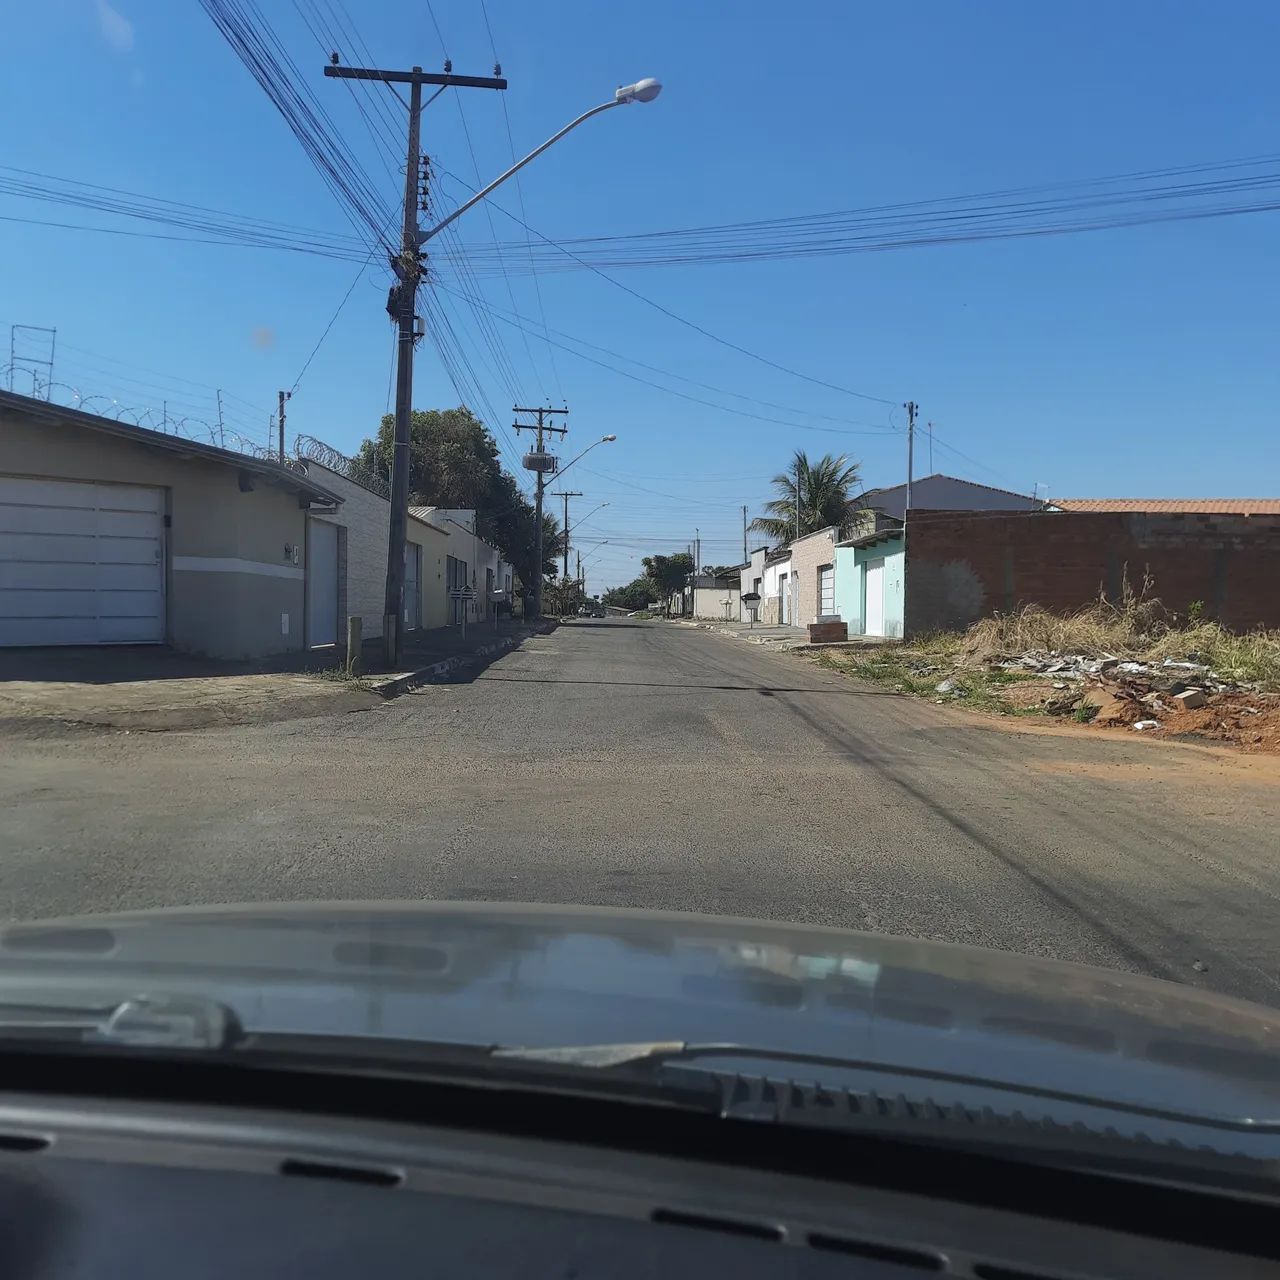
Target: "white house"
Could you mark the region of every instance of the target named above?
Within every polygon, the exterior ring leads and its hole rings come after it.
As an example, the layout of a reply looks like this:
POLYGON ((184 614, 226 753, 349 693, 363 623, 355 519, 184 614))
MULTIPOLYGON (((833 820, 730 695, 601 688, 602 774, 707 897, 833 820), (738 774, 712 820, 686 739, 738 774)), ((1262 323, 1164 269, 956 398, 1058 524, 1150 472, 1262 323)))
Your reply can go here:
POLYGON ((789 546, 765 554, 763 561, 763 582, 761 590, 762 599, 759 620, 769 625, 790 624, 792 607, 791 576, 791 552, 789 546))
POLYGON ((453 509, 434 507, 412 507, 409 512, 412 516, 448 531, 452 536, 446 568, 446 587, 449 600, 448 624, 491 620, 500 606, 511 602, 513 586, 513 568, 503 560, 498 549, 480 537, 476 531, 476 512, 472 509, 453 509), (453 593, 468 586, 475 594, 470 600, 463 599, 453 593))
POLYGON ((746 623, 763 617, 764 575, 765 558, 768 551, 768 547, 761 547, 751 552, 748 562, 740 568, 739 574, 740 594, 740 620, 746 623), (753 594, 761 598, 749 604, 745 597, 753 594))

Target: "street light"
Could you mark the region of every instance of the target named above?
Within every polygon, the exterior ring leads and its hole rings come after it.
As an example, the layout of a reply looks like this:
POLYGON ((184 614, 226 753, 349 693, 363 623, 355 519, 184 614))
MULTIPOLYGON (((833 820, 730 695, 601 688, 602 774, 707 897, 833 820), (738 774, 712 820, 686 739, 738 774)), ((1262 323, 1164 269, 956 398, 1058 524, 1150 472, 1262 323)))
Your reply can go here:
POLYGON ((531 161, 579 125, 594 116, 618 106, 628 105, 634 102, 647 103, 653 101, 661 91, 661 83, 652 78, 646 78, 618 89, 613 100, 603 103, 585 112, 565 126, 546 141, 514 164, 426 233, 419 233, 419 244, 432 238, 531 161))
MULTIPOLYGON (((445 74, 427 73, 417 66, 408 72, 337 66, 337 57, 323 70, 326 77, 380 81, 392 87, 401 83, 410 84, 409 119, 401 245, 390 261, 398 279, 388 300, 388 310, 398 325, 396 398, 392 458, 392 476, 383 630, 384 659, 393 669, 400 659, 408 504, 408 484, 414 343, 419 337, 415 316, 417 289, 424 272, 422 247, 468 210, 573 129, 596 114, 615 107, 654 100, 662 88, 656 79, 646 78, 618 89, 611 100, 583 113, 471 197, 425 233, 417 226, 417 213, 421 198, 420 120, 423 84, 506 89, 506 81, 496 74, 493 78, 454 76, 448 63, 445 74)), ((542 567, 539 561, 537 580, 540 588, 542 567)))
POLYGON ((605 443, 615 442, 617 438, 616 434, 606 434, 598 440, 594 442, 567 464, 563 467, 556 468, 556 477, 558 479, 573 465, 593 449, 599 445, 605 443))

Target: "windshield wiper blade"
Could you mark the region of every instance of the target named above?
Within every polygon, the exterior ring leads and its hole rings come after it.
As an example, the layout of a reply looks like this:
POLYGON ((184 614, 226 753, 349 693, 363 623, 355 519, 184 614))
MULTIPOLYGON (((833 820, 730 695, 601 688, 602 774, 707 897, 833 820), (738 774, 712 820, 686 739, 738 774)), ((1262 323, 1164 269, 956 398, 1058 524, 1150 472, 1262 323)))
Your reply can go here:
POLYGON ((882 1074, 939 1085, 986 1089, 1044 1104, 1063 1103, 1114 1112, 1132 1119, 1141 1118, 1196 1125, 1210 1129, 1241 1134, 1280 1134, 1280 1115, 1237 1116, 1186 1111, 1023 1082, 981 1076, 934 1067, 741 1044, 673 1041, 549 1047, 504 1047, 500 1052, 510 1057, 593 1066, 601 1070, 662 1072, 667 1069, 702 1070, 721 1077, 731 1073, 724 1068, 704 1064, 704 1060, 724 1057, 744 1061, 777 1064, 779 1071, 731 1069, 732 1074, 775 1079, 798 1068, 824 1068, 882 1074))
POLYGON ((124 1047, 220 1050, 232 1045, 243 1035, 238 1020, 228 1007, 215 1001, 185 996, 156 996, 142 994, 104 1003, 0 1003, 0 1042, 65 1040, 82 1044, 113 1045, 124 1047))

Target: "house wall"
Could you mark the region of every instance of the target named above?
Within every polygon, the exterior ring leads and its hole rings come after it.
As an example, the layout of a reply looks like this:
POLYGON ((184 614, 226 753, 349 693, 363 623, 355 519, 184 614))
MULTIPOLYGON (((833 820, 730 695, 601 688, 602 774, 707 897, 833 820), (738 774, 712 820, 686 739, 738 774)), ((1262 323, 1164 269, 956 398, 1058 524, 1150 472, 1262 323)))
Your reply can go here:
MULTIPOLYGON (((345 529, 345 616, 360 616, 364 638, 381 637, 383 630, 390 502, 359 484, 311 459, 305 463, 309 477, 343 498, 343 506, 333 513, 314 514, 313 518, 336 524, 345 529)), ((445 560, 450 541, 449 535, 411 516, 406 525, 406 543, 420 546, 421 627, 427 628, 446 625, 445 560)))
POLYGON ((796 625, 805 626, 817 619, 819 611, 818 568, 823 565, 833 565, 837 530, 832 527, 795 540, 791 545, 791 560, 793 571, 798 577, 798 599, 796 625))
POLYGON ((898 536, 891 540, 866 547, 836 547, 836 586, 837 608, 849 627, 850 634, 865 634, 865 569, 868 562, 884 559, 884 628, 882 634, 888 637, 901 637, 904 631, 905 619, 905 559, 902 537, 898 536))
POLYGON ((299 650, 304 645, 305 559, 305 512, 296 493, 274 485, 265 476, 252 476, 252 491, 241 492, 239 468, 193 456, 181 457, 160 449, 50 419, 33 422, 23 414, 0 410, 0 472, 12 475, 162 487, 170 526, 166 530, 166 642, 183 651, 237 660, 299 650))
POLYGON ((1118 513, 1040 513, 1002 516, 962 513, 912 512, 906 534, 906 633, 964 626, 993 611, 1009 611, 1032 602, 1054 611, 1074 610, 1096 599, 1101 589, 1112 599, 1119 598, 1125 576, 1135 588, 1150 573, 1154 592, 1170 609, 1184 613, 1193 601, 1203 601, 1205 615, 1235 629, 1280 625, 1280 517, 1118 513))
POLYGON ((781 617, 781 608, 779 580, 784 575, 788 575, 788 583, 791 566, 790 557, 788 556, 776 562, 764 565, 764 583, 762 589, 762 605, 760 618, 761 622, 771 625, 779 625, 781 617))
MULTIPOLYGON (((739 573, 740 597, 757 590, 755 583, 756 579, 760 580, 759 592, 762 599, 756 606, 758 613, 762 613, 763 596, 764 560, 767 548, 759 548, 751 553, 748 564, 739 573)), ((740 603, 739 620, 746 622, 751 620, 750 608, 744 603, 740 603)))
POLYGON ((698 619, 722 621, 736 620, 739 614, 739 592, 736 584, 728 586, 708 587, 697 587, 694 591, 693 616, 698 619))

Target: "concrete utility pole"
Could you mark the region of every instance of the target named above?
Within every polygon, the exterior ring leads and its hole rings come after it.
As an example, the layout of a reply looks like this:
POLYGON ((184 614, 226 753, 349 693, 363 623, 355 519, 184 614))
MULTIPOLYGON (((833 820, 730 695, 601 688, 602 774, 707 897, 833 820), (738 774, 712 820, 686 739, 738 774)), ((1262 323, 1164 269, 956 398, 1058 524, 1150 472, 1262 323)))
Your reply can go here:
POLYGON ((282 464, 285 460, 285 421, 286 417, 285 404, 291 397, 291 392, 280 390, 278 394, 278 458, 282 464))
POLYGON ((324 67, 324 74, 331 78, 381 81, 387 85, 408 84, 410 93, 404 201, 400 252, 388 256, 396 278, 386 308, 398 325, 396 395, 387 567, 383 619, 383 658, 393 670, 399 663, 400 654, 409 488, 410 435, 417 288, 423 274, 422 239, 417 219, 422 158, 420 151, 420 124, 423 84, 505 90, 507 83, 504 78, 454 76, 447 61, 444 73, 427 73, 417 66, 408 71, 379 70, 331 65, 324 67))
POLYGON ((569 534, 570 530, 569 511, 569 499, 573 497, 584 496, 580 491, 563 491, 551 496, 561 496, 564 501, 564 520, 562 533, 563 545, 563 581, 568 582, 569 556, 569 534))
POLYGON ((556 459, 544 451, 544 434, 557 434, 563 437, 568 429, 546 425, 544 417, 551 414, 568 414, 568 408, 559 409, 547 408, 524 408, 513 406, 513 413, 532 413, 537 415, 537 426, 513 422, 513 429, 518 433, 525 430, 536 431, 536 450, 531 454, 524 455, 524 467, 536 473, 535 524, 535 537, 534 618, 541 618, 543 590, 543 504, 546 472, 555 470, 556 459))
POLYGON ((907 410, 908 416, 907 443, 908 447, 907 460, 907 473, 905 509, 909 511, 912 504, 913 462, 914 434, 915 422, 918 406, 914 401, 907 401, 903 407, 907 410))
POLYGON ((750 557, 748 549, 748 508, 745 504, 742 508, 743 522, 743 559, 744 563, 749 562, 750 557))

